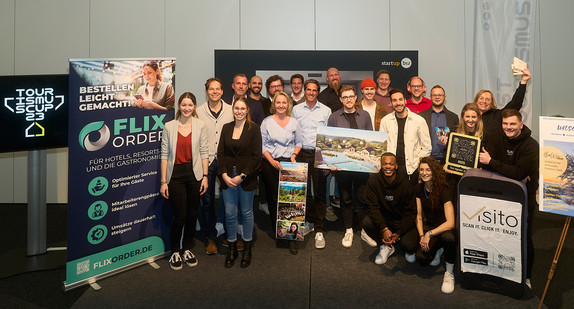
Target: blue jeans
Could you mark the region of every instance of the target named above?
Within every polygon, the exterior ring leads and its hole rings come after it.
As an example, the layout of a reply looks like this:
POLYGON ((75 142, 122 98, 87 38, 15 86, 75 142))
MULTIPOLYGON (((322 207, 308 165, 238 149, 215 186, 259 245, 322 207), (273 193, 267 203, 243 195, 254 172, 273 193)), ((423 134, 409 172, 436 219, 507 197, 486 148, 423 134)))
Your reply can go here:
MULTIPOLYGON (((235 242, 237 239, 238 208, 241 210, 241 214, 243 226, 243 240, 248 241, 252 241, 252 236, 254 223, 253 208, 253 203, 255 190, 249 191, 245 191, 240 185, 233 188, 229 188, 222 190, 223 197, 225 208, 225 216, 227 237, 229 242, 235 242)), ((233 174, 236 175, 235 168, 233 174)))

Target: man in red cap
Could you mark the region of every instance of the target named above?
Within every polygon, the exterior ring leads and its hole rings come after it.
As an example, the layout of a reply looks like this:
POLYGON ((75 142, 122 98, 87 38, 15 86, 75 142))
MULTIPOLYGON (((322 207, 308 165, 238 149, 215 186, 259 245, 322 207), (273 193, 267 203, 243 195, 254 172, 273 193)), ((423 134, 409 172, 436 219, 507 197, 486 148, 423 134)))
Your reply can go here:
POLYGON ((373 79, 367 78, 362 81, 361 86, 361 91, 363 95, 363 98, 357 102, 356 101, 355 107, 359 109, 363 109, 368 112, 371 118, 372 126, 376 132, 379 130, 380 124, 381 119, 388 113, 386 109, 375 101, 376 86, 377 86, 373 79))

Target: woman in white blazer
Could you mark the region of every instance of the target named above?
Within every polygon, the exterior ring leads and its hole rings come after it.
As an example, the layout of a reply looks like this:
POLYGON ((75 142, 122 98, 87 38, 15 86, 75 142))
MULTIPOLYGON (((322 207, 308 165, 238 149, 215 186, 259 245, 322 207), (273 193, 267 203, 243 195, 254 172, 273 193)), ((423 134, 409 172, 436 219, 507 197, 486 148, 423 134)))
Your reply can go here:
POLYGON ((163 197, 169 200, 172 207, 174 218, 171 230, 170 244, 172 253, 169 263, 172 270, 181 270, 184 262, 191 267, 196 266, 198 261, 191 251, 196 224, 200 195, 204 194, 208 185, 207 177, 208 169, 208 136, 206 128, 203 122, 197 118, 195 97, 191 92, 186 92, 178 99, 178 109, 175 115, 175 119, 166 123, 163 130, 161 148, 161 185, 160 192, 163 197), (183 242, 180 247, 180 240, 183 232, 183 242))

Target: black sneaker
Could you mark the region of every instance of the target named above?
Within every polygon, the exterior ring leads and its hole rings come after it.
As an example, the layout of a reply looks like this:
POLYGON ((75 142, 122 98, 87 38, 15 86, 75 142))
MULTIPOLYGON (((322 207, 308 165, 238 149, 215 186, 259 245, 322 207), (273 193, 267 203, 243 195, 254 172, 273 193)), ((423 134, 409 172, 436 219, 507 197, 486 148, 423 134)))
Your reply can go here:
POLYGON ((193 267, 198 265, 198 260, 190 250, 185 250, 183 256, 183 258, 185 262, 189 267, 193 267))
POLYGON ((169 261, 170 268, 173 270, 181 270, 182 268, 182 260, 180 255, 179 252, 176 252, 172 254, 169 261))

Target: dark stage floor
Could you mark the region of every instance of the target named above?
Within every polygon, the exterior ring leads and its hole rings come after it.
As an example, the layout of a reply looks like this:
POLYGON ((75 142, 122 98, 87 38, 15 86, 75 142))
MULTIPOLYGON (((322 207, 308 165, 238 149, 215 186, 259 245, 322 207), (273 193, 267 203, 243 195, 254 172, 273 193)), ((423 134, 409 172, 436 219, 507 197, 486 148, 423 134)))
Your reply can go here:
MULTIPOLYGON (((277 248, 269 233, 269 221, 265 214, 256 209, 256 239, 252 264, 249 268, 241 269, 238 264, 230 269, 223 268, 226 249, 220 246, 220 253, 214 256, 204 255, 205 247, 203 238, 197 238, 194 252, 199 260, 199 266, 175 272, 171 270, 165 258, 156 262, 162 267, 156 270, 147 264, 97 282, 103 288, 97 291, 85 286, 63 293, 62 284, 66 276, 63 266, 56 269, 24 273, 0 279, 0 308, 137 308, 163 308, 180 305, 197 308, 261 308, 276 307, 299 308, 447 308, 536 308, 545 286, 548 272, 566 217, 536 212, 533 226, 536 255, 533 277, 533 290, 522 299, 517 300, 509 297, 492 293, 462 289, 457 282, 454 293, 447 295, 440 292, 445 262, 437 267, 421 267, 415 264, 407 264, 403 256, 395 253, 384 266, 374 264, 376 250, 360 240, 360 232, 355 232, 353 247, 347 250, 340 244, 344 233, 341 220, 326 223, 326 248, 322 250, 315 249, 312 235, 300 244, 299 255, 293 256, 285 246, 277 248)), ((23 259, 26 245, 26 205, 1 204, 0 247, 1 274, 21 263, 18 259, 23 259)), ((574 282, 570 274, 574 260, 574 235, 568 235, 545 302, 547 308, 574 308, 574 282)), ((66 205, 48 205, 48 229, 47 242, 49 246, 64 246, 66 237, 66 205)))

